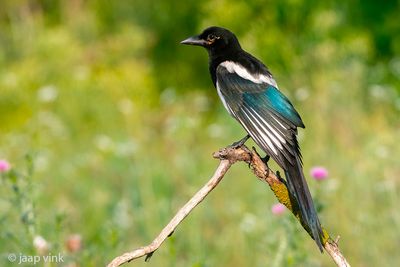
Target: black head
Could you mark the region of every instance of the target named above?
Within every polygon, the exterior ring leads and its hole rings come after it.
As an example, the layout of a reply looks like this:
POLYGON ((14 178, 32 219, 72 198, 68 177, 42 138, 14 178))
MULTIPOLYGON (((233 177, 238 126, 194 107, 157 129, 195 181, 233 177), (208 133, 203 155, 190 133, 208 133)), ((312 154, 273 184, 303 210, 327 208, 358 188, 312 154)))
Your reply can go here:
POLYGON ((235 35, 230 31, 226 29, 219 27, 214 26, 206 29, 199 35, 193 36, 186 39, 181 42, 181 44, 194 45, 201 46, 207 49, 208 52, 212 55, 224 54, 230 52, 230 51, 241 50, 240 45, 235 35))

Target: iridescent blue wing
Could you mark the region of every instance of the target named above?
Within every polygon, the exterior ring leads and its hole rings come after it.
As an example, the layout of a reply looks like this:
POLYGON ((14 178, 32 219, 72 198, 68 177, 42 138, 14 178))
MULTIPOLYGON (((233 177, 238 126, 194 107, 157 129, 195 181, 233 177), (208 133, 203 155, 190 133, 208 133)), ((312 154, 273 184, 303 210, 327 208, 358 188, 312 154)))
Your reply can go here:
POLYGON ((298 113, 286 97, 278 90, 275 82, 271 76, 259 75, 253 75, 245 71, 240 65, 232 66, 233 63, 229 64, 221 64, 217 69, 217 87, 218 93, 225 107, 233 117, 237 119, 258 145, 282 167, 285 167, 285 159, 292 164, 295 164, 295 156, 300 154, 296 138, 297 131, 297 127, 305 127, 298 113))

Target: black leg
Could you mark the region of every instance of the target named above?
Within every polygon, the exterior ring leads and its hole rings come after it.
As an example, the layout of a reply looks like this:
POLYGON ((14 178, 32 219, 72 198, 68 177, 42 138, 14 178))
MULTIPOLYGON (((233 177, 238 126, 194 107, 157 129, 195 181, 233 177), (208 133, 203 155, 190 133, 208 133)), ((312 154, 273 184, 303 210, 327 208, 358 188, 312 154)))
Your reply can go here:
POLYGON ((231 146, 233 148, 238 148, 242 146, 250 137, 250 135, 246 135, 245 137, 238 141, 234 142, 231 146))

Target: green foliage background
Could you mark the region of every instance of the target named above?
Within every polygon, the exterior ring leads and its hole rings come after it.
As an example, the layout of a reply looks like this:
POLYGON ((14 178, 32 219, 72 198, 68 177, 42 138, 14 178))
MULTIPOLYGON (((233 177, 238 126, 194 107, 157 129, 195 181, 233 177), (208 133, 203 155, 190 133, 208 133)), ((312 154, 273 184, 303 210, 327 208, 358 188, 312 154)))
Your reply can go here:
MULTIPOLYGON (((237 34, 244 48, 264 61, 274 74, 282 90, 290 97, 302 116, 307 128, 299 133, 306 175, 314 165, 323 165, 331 172, 328 180, 320 182, 308 180, 319 207, 322 222, 332 235, 341 235, 340 247, 354 266, 395 266, 399 264, 400 226, 400 146, 398 139, 400 132, 400 10, 398 1, 305 1, 297 0, 275 1, 243 1, 211 0, 198 1, 2 0, 0 4, 0 157, 11 162, 13 170, 0 176, 0 249, 2 266, 16 266, 7 260, 8 253, 36 254, 32 242, 34 236, 41 235, 51 244, 50 253, 67 255, 63 266, 74 263, 80 266, 102 266, 121 253, 149 243, 183 203, 210 177, 218 163, 210 157, 212 152, 242 137, 245 132, 226 113, 219 101, 208 74, 206 52, 201 49, 179 45, 179 41, 211 25, 226 26, 237 34), (64 244, 67 237, 75 233, 82 235, 83 247, 78 253, 68 253, 64 244)), ((326 254, 320 255, 314 243, 289 214, 274 217, 269 210, 276 201, 267 187, 256 180, 244 164, 233 167, 221 185, 189 217, 147 264, 140 260, 130 265, 146 266, 333 266, 326 254)))

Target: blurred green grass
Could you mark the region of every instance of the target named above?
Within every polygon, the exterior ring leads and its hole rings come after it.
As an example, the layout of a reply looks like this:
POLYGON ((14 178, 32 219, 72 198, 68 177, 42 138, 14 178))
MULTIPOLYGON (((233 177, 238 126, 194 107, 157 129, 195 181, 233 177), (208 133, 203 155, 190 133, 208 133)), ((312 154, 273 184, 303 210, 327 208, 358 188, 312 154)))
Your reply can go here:
MULTIPOLYGON (((211 156, 212 152, 242 137, 245 132, 226 113, 219 101, 208 76, 205 50, 179 46, 179 41, 209 25, 222 25, 237 32, 243 47, 267 63, 284 92, 290 96, 306 123, 306 129, 299 132, 306 174, 315 165, 323 165, 331 172, 328 180, 321 182, 308 179, 317 202, 322 206, 321 220, 331 234, 341 236, 340 246, 350 262, 357 266, 394 266, 400 262, 397 250, 400 243, 399 144, 400 25, 397 20, 398 2, 388 1, 378 7, 368 0, 362 7, 350 1, 341 6, 328 2, 298 1, 269 2, 267 9, 261 1, 240 2, 217 1, 190 2, 178 5, 173 1, 148 2, 130 1, 5 1, 0 4, 0 157, 9 160, 13 167, 12 175, 2 175, 0 190, 1 232, 0 252, 3 266, 14 266, 6 259, 9 252, 35 255, 32 239, 39 234, 51 244, 50 252, 67 254, 66 264, 75 262, 80 266, 102 266, 119 254, 150 242, 173 215, 212 174, 217 163, 211 156), (83 248, 76 253, 67 252, 64 242, 74 232, 82 236, 83 248), (374 23, 367 20, 372 9, 381 21, 374 23)), ((223 182, 186 220, 148 263, 138 260, 136 266, 332 266, 328 255, 320 255, 312 241, 289 214, 279 217, 273 216, 270 209, 275 200, 268 188, 253 177, 246 166, 238 164, 232 168, 223 182)))

